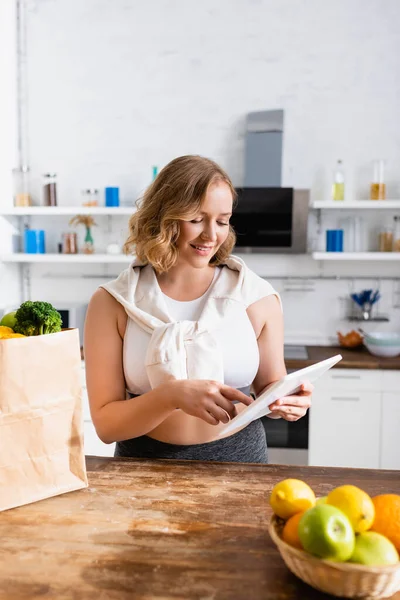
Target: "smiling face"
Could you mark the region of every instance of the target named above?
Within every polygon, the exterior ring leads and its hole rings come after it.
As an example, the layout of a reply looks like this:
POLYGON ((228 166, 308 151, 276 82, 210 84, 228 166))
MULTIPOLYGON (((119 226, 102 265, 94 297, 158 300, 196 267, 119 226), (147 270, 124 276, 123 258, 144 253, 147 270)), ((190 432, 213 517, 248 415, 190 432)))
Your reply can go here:
POLYGON ((209 186, 199 212, 190 220, 180 220, 180 233, 176 243, 179 254, 178 262, 189 264, 196 268, 201 268, 207 265, 227 238, 229 233, 229 219, 232 213, 232 206, 233 200, 231 191, 228 185, 222 181, 217 181, 209 186))

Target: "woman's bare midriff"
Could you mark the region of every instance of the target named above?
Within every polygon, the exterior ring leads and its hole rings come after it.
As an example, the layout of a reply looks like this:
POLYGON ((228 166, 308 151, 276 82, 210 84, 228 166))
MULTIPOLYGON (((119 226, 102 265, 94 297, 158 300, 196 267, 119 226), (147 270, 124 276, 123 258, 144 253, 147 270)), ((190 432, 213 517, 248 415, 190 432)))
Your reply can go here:
MULTIPOLYGON (((216 438, 219 432, 225 425, 223 422, 216 425, 211 425, 199 418, 191 416, 179 409, 176 409, 173 414, 166 418, 161 424, 145 435, 161 442, 173 444, 187 445, 205 443, 212 441, 216 438)), ((122 338, 124 337, 127 321, 127 316, 122 306, 116 302, 118 326, 119 332, 122 338)), ((237 415, 247 407, 243 404, 237 402, 235 405, 237 415)), ((243 425, 231 433, 227 434, 218 439, 232 435, 243 429, 243 425)))
MULTIPOLYGON (((220 431, 225 425, 223 422, 218 425, 211 425, 196 417, 191 416, 179 409, 177 409, 173 414, 166 419, 157 427, 147 434, 147 436, 163 442, 174 444, 196 444, 209 442, 214 440, 220 431)), ((242 404, 236 404, 235 406, 238 413, 242 411, 246 406, 242 404)), ((232 432, 219 438, 231 436, 232 432)), ((234 433, 235 433, 244 427, 239 427, 234 433)))

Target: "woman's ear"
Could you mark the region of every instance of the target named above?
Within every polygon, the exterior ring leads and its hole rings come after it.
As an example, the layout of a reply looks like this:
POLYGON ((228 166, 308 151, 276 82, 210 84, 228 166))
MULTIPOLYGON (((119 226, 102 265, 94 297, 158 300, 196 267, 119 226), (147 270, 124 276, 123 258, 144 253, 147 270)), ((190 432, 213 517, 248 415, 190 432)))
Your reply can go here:
POLYGON ((180 232, 180 226, 178 221, 176 221, 172 223, 171 228, 172 235, 171 236, 171 243, 175 243, 177 240, 179 236, 180 232))

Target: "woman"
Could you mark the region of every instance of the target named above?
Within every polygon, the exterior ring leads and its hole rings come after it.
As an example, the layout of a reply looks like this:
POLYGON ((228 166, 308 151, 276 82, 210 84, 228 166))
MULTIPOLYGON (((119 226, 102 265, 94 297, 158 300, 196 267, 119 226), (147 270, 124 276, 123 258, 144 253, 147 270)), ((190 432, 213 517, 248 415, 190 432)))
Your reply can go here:
MULTIPOLYGON (((250 387, 256 396, 268 385, 286 374, 283 353, 283 318, 279 296, 269 283, 257 276, 238 258, 230 255, 236 237, 229 224, 236 193, 227 174, 215 162, 199 156, 183 156, 170 162, 147 190, 137 210, 130 219, 130 235, 125 245, 126 252, 134 250, 136 257, 130 267, 116 279, 95 291, 88 308, 85 329, 85 361, 91 414, 98 435, 106 443, 117 442, 115 455, 120 456, 249 462, 267 462, 267 449, 264 427, 259 419, 229 435, 218 437, 219 432, 230 419, 251 404, 250 387)), ((303 417, 310 405, 312 385, 307 382, 299 394, 280 399, 272 405, 270 417, 293 421, 303 417)))

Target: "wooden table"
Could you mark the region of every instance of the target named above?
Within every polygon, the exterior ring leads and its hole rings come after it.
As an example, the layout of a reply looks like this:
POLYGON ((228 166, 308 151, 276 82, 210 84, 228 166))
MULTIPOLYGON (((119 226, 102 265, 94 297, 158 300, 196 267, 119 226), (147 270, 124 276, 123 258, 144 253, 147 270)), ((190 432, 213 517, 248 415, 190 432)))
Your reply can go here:
POLYGON ((87 462, 90 486, 85 489, 0 513, 0 600, 46 599, 59 600, 211 599, 216 600, 296 599, 307 600, 329 598, 304 584, 288 571, 266 530, 271 513, 268 503, 268 496, 274 484, 283 478, 296 477, 307 481, 318 495, 324 495, 333 487, 347 482, 358 485, 372 495, 387 492, 400 493, 400 473, 395 471, 216 463, 136 460, 88 457, 87 462))

